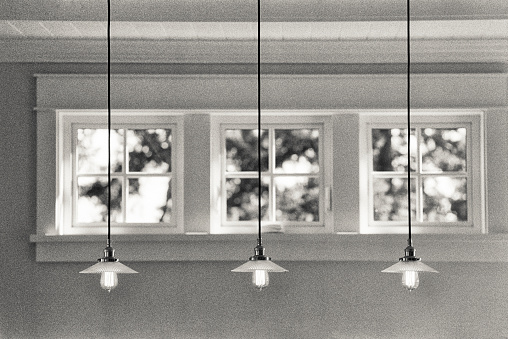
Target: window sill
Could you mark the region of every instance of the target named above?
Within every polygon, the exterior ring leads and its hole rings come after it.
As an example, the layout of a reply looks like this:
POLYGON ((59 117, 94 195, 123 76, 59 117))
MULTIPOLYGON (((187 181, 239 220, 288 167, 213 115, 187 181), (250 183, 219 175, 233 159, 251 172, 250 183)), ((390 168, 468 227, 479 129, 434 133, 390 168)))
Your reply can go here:
MULTIPOLYGON (((393 261, 402 256, 406 245, 405 235, 371 235, 352 233, 307 235, 297 234, 266 234, 263 240, 268 255, 278 261, 393 261)), ((118 258, 125 262, 134 261, 244 261, 252 254, 256 241, 255 235, 232 235, 185 234, 181 235, 118 235, 113 237, 113 244, 118 258)), ((508 262, 508 256, 499 254, 505 253, 508 246, 508 234, 466 235, 436 235, 417 235, 413 238, 417 255, 427 262, 508 262)), ((36 244, 36 262, 87 262, 94 261, 102 255, 102 251, 105 246, 105 237, 100 235, 87 236, 60 236, 30 235, 30 242, 36 244)))

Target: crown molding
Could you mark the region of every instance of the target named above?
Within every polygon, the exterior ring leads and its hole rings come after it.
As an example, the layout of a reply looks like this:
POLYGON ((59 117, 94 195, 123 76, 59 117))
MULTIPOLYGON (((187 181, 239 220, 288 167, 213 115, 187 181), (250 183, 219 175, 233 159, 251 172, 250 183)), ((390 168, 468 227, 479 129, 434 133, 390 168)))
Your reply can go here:
MULTIPOLYGON (((127 63, 255 63, 257 59, 257 42, 248 40, 114 40, 112 44, 112 62, 127 63)), ((282 41, 264 41, 261 46, 262 54, 261 59, 262 63, 402 63, 407 62, 406 45, 405 40, 336 40, 332 41, 296 40, 284 40, 282 41)), ((107 51, 103 40, 87 39, 2 39, 0 43, 0 62, 55 62, 102 63, 107 60, 107 51)), ((468 62, 475 63, 508 62, 508 39, 474 40, 470 39, 436 40, 417 40, 411 43, 411 61, 415 63, 435 63, 468 62)))

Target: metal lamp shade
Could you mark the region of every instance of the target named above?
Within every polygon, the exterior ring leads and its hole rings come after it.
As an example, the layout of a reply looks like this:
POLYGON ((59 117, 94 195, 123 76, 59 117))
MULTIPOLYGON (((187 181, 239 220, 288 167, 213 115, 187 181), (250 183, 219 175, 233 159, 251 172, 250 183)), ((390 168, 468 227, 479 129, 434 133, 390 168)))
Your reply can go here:
POLYGON ((382 271, 384 273, 401 273, 409 271, 418 272, 426 272, 437 273, 439 272, 420 261, 413 260, 409 260, 411 261, 400 261, 382 271))
POLYGON ((247 262, 232 270, 232 272, 253 272, 257 270, 264 270, 270 272, 287 272, 287 270, 269 260, 249 260, 247 262))
POLYGON ((99 262, 84 270, 78 273, 98 273, 109 272, 125 274, 129 274, 138 273, 138 272, 117 261, 115 262, 99 262))

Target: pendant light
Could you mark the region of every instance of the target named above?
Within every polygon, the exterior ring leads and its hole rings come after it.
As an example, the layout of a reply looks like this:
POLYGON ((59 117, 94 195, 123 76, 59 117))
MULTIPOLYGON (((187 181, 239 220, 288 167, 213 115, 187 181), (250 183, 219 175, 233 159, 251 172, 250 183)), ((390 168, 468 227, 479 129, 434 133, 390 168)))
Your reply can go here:
POLYGON ((108 50, 108 74, 107 105, 108 123, 107 121, 108 133, 108 171, 107 175, 108 185, 108 198, 107 241, 107 245, 104 251, 104 257, 98 259, 99 262, 79 273, 101 273, 100 286, 109 292, 115 288, 118 284, 118 273, 126 274, 139 273, 125 265, 120 263, 118 259, 114 257, 114 250, 111 246, 111 189, 111 51, 111 18, 110 9, 111 5, 110 0, 107 0, 108 10, 107 35, 108 50))
POLYGON ((408 182, 408 245, 405 249, 405 255, 399 259, 399 262, 382 271, 385 273, 402 273, 402 284, 407 290, 411 291, 417 288, 419 284, 419 272, 427 272, 438 273, 436 270, 421 262, 421 259, 415 256, 415 251, 413 244, 411 230, 411 168, 410 141, 411 137, 410 128, 410 0, 407 0, 407 135, 408 139, 407 144, 408 168, 407 176, 408 182))
POLYGON ((257 28, 258 32, 257 47, 257 90, 258 94, 257 129, 258 136, 257 145, 258 169, 258 232, 257 245, 254 249, 254 256, 251 256, 247 262, 232 270, 232 272, 245 272, 252 273, 252 284, 261 291, 261 290, 269 285, 269 272, 287 272, 287 270, 272 262, 270 257, 265 255, 265 249, 262 243, 262 227, 261 216, 262 212, 261 197, 262 188, 261 173, 261 167, 262 163, 261 158, 261 83, 260 60, 261 53, 260 34, 260 0, 257 1, 257 12, 258 16, 257 21, 257 28))

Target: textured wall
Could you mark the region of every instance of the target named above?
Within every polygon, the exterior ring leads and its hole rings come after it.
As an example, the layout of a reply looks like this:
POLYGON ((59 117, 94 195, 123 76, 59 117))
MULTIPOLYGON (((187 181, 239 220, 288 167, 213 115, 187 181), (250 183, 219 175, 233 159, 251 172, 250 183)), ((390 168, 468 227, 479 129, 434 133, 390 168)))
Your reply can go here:
MULTIPOLYGON (((431 263, 441 274, 423 276, 420 288, 409 295, 400 285, 398 276, 379 273, 391 263, 373 262, 279 262, 291 272, 272 275, 271 287, 261 293, 251 289, 248 275, 229 273, 240 262, 131 263, 131 267, 142 273, 137 275, 120 276, 120 286, 109 295, 99 288, 98 276, 78 274, 88 263, 35 263, 35 245, 28 242, 29 235, 35 233, 35 114, 31 111, 35 104, 35 73, 104 72, 104 65, 50 65, 0 64, 1 83, 0 98, 0 139, 0 170, 2 181, 0 192, 0 250, 2 255, 0 281, 0 338, 317 338, 508 338, 508 295, 506 287, 508 263, 431 263)), ((153 66, 153 72, 164 71, 164 66, 153 66)))

